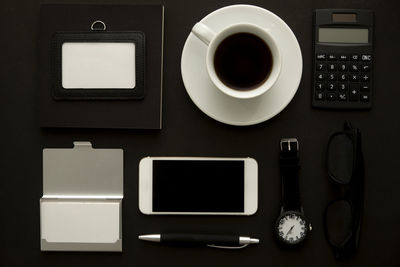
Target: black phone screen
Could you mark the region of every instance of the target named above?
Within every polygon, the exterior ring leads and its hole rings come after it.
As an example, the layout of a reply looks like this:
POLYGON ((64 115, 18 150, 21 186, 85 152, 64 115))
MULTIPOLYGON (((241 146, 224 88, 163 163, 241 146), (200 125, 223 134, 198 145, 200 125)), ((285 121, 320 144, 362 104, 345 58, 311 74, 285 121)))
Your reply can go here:
POLYGON ((153 160, 153 212, 244 212, 244 160, 153 160))

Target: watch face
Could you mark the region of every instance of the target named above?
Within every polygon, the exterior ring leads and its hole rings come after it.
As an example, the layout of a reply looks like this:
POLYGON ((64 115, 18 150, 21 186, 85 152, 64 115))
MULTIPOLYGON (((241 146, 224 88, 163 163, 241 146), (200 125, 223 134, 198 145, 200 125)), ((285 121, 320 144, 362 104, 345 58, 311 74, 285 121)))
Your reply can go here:
POLYGON ((276 223, 276 233, 279 240, 286 244, 290 245, 294 245, 299 243, 303 241, 307 235, 309 226, 304 217, 301 213, 295 212, 290 212, 290 211, 281 215, 278 219, 276 223))

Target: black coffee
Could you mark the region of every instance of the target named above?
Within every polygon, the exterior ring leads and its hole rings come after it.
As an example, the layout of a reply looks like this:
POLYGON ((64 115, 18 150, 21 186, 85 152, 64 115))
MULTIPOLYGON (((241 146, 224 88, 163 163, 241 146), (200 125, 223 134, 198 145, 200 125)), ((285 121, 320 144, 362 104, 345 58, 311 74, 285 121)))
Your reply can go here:
POLYGON ((222 82, 229 87, 238 90, 248 90, 253 89, 261 85, 268 77, 271 71, 273 63, 272 55, 269 47, 262 39, 255 35, 248 33, 236 33, 223 40, 217 48, 214 57, 214 67, 217 75, 222 82))

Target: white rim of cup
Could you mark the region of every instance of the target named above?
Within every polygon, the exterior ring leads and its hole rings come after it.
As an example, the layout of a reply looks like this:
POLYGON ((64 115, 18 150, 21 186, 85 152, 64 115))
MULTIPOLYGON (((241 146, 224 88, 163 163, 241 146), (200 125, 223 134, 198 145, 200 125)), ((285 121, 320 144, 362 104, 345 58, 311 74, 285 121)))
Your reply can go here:
POLYGON ((257 97, 267 92, 275 83, 279 77, 282 63, 281 59, 281 55, 274 39, 271 35, 268 30, 257 25, 249 23, 238 23, 229 26, 220 31, 211 41, 207 50, 206 61, 208 75, 216 87, 222 92, 231 97, 243 99, 248 99, 257 97), (214 64, 214 55, 218 46, 223 40, 229 36, 241 32, 251 33, 259 37, 266 42, 270 49, 273 59, 273 67, 268 77, 261 85, 254 89, 242 91, 230 88, 221 81, 215 71, 214 64))

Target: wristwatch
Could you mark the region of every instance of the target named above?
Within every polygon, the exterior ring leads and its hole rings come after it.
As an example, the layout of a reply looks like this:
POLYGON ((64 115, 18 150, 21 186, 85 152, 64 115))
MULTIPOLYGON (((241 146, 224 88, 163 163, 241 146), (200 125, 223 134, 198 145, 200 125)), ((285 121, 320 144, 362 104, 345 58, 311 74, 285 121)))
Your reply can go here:
POLYGON ((276 221, 274 229, 276 237, 283 244, 292 247, 301 244, 307 237, 312 229, 311 225, 307 220, 304 215, 303 209, 301 205, 299 187, 299 144, 296 138, 288 138, 280 140, 280 171, 282 182, 282 205, 280 214, 276 221))

